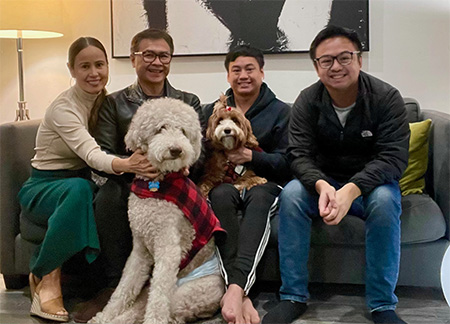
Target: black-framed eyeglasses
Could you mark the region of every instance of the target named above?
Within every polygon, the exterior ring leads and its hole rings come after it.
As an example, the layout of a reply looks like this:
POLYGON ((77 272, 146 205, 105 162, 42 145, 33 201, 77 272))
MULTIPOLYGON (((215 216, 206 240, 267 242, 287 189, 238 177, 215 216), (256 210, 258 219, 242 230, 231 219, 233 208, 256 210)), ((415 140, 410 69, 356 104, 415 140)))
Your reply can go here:
POLYGON ((353 61, 353 55, 358 53, 359 55, 360 51, 344 51, 336 56, 326 55, 324 55, 318 58, 314 59, 315 63, 316 61, 320 67, 324 69, 328 69, 332 67, 334 63, 334 60, 337 60, 339 64, 343 66, 348 65, 353 61))
POLYGON ((156 59, 158 57, 161 63, 166 64, 170 63, 172 58, 171 54, 166 52, 160 53, 159 54, 152 51, 145 51, 143 52, 135 52, 132 54, 137 55, 141 55, 144 62, 149 63, 153 63, 156 59))

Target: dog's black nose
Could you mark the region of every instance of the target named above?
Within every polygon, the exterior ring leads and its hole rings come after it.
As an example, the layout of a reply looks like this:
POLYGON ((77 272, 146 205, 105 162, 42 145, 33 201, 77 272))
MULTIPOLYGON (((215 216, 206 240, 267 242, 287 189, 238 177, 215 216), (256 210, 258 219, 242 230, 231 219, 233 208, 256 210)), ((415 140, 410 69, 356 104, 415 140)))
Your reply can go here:
POLYGON ((227 128, 225 130, 224 128, 224 133, 228 135, 229 134, 231 133, 231 129, 227 128))
POLYGON ((177 157, 181 154, 182 150, 181 149, 177 147, 172 147, 174 148, 170 148, 170 152, 171 156, 175 158, 177 157))

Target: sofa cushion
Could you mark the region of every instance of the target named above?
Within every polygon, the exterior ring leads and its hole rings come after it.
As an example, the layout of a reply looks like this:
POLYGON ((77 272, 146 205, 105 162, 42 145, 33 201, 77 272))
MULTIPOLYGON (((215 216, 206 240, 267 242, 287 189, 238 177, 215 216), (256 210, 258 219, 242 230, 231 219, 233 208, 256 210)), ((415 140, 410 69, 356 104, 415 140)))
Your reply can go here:
POLYGON ((44 238, 47 228, 46 224, 37 224, 30 220, 29 216, 26 216, 26 212, 22 211, 20 214, 20 231, 22 239, 35 244, 40 244, 44 238))
POLYGON ((415 99, 411 98, 406 98, 405 96, 404 101, 407 114, 407 119, 409 123, 417 122, 421 120, 420 117, 421 112, 419 104, 415 99))
POLYGON ((428 160, 429 136, 429 132, 431 124, 430 118, 423 121, 409 124, 411 132, 409 147, 409 152, 408 165, 399 182, 401 191, 403 196, 411 194, 421 194, 425 188, 425 181, 424 177, 427 170, 428 160))
POLYGON ((412 194, 402 198, 402 210, 403 210, 401 218, 402 224, 402 238, 401 240, 403 244, 411 244, 429 242, 435 241, 445 236, 446 224, 442 212, 436 202, 429 196, 425 194, 412 194))
MULTIPOLYGON (((402 198, 402 210, 401 221, 402 235, 401 240, 402 244, 412 244, 436 241, 444 236, 446 227, 443 215, 437 204, 427 194, 412 194, 402 198)), ((313 220, 313 225, 311 237, 311 243, 315 245, 355 245, 363 246, 365 243, 365 222, 358 217, 347 215, 338 226, 332 226, 326 225, 319 216, 313 220)), ((278 223, 278 213, 271 221, 272 228, 269 243, 269 247, 277 247, 278 223)))

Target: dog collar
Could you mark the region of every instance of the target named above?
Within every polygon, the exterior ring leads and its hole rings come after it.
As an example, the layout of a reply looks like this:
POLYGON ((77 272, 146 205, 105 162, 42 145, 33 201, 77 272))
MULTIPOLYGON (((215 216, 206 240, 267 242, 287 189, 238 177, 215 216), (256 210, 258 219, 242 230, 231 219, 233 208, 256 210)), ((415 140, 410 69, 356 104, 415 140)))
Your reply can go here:
POLYGON ((160 182, 158 181, 149 181, 148 184, 148 189, 153 192, 155 192, 159 190, 160 186, 160 182))

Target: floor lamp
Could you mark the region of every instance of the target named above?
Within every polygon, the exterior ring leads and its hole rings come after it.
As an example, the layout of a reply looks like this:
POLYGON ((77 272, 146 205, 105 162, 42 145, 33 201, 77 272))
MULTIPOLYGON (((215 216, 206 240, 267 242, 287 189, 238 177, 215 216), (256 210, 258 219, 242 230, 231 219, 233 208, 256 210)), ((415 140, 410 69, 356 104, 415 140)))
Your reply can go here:
POLYGON ((16 39, 16 43, 18 59, 19 100, 15 121, 30 119, 28 110, 26 104, 24 90, 23 48, 22 39, 35 39, 60 37, 64 35, 57 31, 62 28, 62 0, 0 0, 0 38, 5 38, 16 39))

